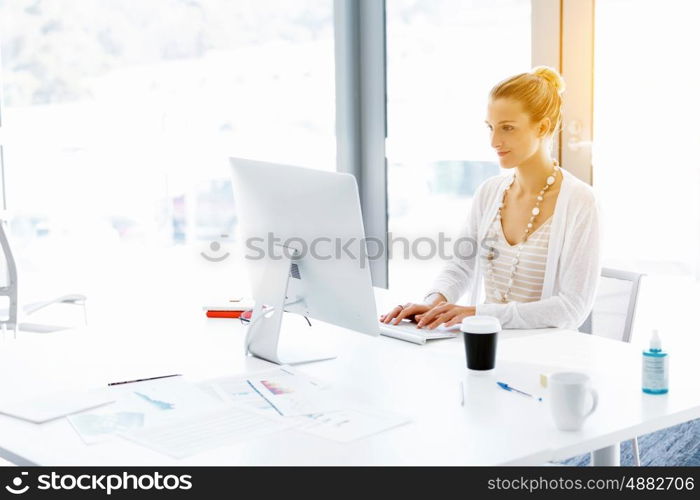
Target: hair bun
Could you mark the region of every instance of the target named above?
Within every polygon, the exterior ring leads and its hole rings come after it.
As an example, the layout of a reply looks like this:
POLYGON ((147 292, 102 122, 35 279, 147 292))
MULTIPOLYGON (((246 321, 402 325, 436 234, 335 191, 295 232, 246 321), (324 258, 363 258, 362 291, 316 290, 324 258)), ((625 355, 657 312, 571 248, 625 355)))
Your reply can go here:
POLYGON ((559 72, 552 68, 547 66, 537 66, 530 72, 533 74, 539 76, 547 81, 554 86, 558 93, 561 94, 565 91, 565 83, 559 72))

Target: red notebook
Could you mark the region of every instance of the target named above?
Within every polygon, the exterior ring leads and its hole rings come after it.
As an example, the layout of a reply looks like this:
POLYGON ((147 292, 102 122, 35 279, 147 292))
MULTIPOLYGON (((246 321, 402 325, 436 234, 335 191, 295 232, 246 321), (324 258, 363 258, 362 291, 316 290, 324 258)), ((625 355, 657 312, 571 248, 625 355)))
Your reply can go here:
POLYGON ((210 318, 239 318, 245 311, 252 310, 254 306, 254 302, 251 300, 233 300, 228 303, 215 305, 204 306, 203 308, 206 312, 206 316, 210 318))
POLYGON ((244 311, 228 311, 206 310, 206 316, 210 318, 239 318, 244 311))

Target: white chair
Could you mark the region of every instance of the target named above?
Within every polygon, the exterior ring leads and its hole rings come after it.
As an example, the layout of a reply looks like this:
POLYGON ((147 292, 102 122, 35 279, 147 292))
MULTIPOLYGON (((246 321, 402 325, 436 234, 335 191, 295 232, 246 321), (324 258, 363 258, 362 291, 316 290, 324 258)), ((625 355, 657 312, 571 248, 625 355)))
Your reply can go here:
MULTIPOLYGON (((625 342, 630 342, 634 322, 640 282, 643 274, 612 269, 602 268, 601 281, 592 311, 579 330, 583 332, 625 342)), ((635 465, 640 466, 639 448, 636 436, 632 441, 632 445, 635 465)))
POLYGON ((82 306, 84 321, 87 325, 86 296, 79 294, 66 295, 50 300, 37 302, 24 305, 20 310, 18 298, 18 274, 16 265, 7 236, 5 232, 3 221, 0 217, 0 248, 7 270, 7 286, 0 286, 0 297, 8 297, 10 306, 6 309, 0 309, 0 323, 3 333, 8 328, 13 329, 15 337, 18 329, 42 333, 46 333, 66 329, 67 327, 25 323, 19 323, 19 317, 21 313, 28 316, 53 304, 69 304, 82 306))
POLYGON ((18 323, 17 317, 18 313, 17 275, 16 265, 4 229, 4 222, 0 216, 0 249, 3 253, 7 269, 7 285, 0 287, 0 296, 8 297, 9 301, 9 307, 6 313, 8 319, 0 319, 3 331, 9 326, 13 329, 16 334, 18 323))

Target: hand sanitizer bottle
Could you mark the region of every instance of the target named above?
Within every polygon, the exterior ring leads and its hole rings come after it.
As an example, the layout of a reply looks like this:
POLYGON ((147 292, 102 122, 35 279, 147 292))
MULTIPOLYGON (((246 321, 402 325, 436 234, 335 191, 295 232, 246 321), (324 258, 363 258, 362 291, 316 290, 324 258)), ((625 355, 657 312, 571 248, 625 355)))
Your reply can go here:
POLYGON ((667 352, 662 351, 658 330, 653 329, 649 349, 643 352, 642 381, 642 389, 644 393, 651 394, 664 394, 668 392, 668 377, 669 375, 668 356, 667 352))

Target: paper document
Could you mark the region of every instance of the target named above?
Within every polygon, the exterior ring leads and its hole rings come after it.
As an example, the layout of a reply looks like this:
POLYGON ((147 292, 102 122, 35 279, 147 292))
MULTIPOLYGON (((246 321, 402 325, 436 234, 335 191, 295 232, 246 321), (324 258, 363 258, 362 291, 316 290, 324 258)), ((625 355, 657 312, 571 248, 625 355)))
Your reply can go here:
POLYGON ((119 411, 121 412, 106 412, 101 414, 92 412, 74 415, 68 418, 68 420, 84 442, 87 444, 94 444, 107 440, 113 435, 121 431, 125 431, 129 429, 141 427, 144 425, 145 417, 143 413, 137 412, 119 411))
POLYGON ((255 410, 272 414, 277 414, 273 406, 256 391, 245 378, 228 378, 226 379, 220 379, 211 386, 214 391, 223 399, 244 407, 248 409, 255 410))
POLYGON ((336 391, 331 391, 327 384, 306 375, 289 366, 284 366, 240 377, 223 378, 212 381, 212 387, 224 399, 248 409, 270 415, 281 415, 287 420, 297 422, 301 431, 338 442, 348 442, 387 430, 408 422, 409 420, 401 416, 352 403, 336 391))
POLYGON ((19 398, 14 400, 6 399, 0 403, 0 413, 37 423, 43 422, 107 404, 114 401, 112 395, 105 389, 63 392, 40 395, 29 398, 19 398))
POLYGON ((221 399, 213 394, 209 394, 197 386, 180 377, 169 378, 112 386, 107 390, 116 403, 103 408, 70 416, 68 420, 85 443, 92 444, 110 439, 117 433, 155 423, 170 416, 196 412, 207 409, 214 408, 223 404, 221 399))
POLYGON ((250 409, 274 413, 284 417, 303 415, 337 409, 341 407, 332 394, 323 383, 305 375, 287 366, 239 377, 214 380, 213 385, 222 398, 250 409))
POLYGON ((297 425, 294 419, 285 419, 263 415, 231 405, 225 405, 212 410, 169 418, 160 423, 120 433, 122 437, 175 458, 182 458, 244 440, 264 436, 297 425))
POLYGON ((349 442, 382 432, 409 422, 407 418, 392 413, 357 407, 342 410, 309 415, 301 418, 306 419, 299 429, 310 434, 340 442, 349 442))

